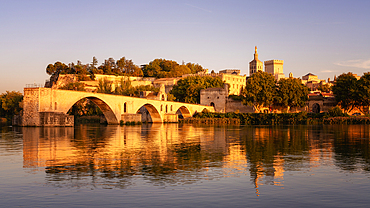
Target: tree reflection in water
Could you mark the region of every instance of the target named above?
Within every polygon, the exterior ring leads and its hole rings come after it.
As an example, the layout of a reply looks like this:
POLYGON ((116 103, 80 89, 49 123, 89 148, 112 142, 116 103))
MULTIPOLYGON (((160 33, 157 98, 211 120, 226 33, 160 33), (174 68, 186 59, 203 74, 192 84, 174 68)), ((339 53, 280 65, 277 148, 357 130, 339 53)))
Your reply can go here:
POLYGON ((45 170, 48 184, 57 186, 120 188, 125 188, 139 182, 138 178, 155 185, 168 186, 199 182, 203 180, 210 180, 222 177, 230 177, 242 174, 249 174, 258 195, 258 187, 262 184, 283 186, 285 172, 301 171, 331 163, 345 171, 369 171, 369 125, 325 125, 279 126, 203 126, 172 124, 158 124, 156 125, 130 126, 117 126, 83 125, 72 128, 23 128, 23 143, 24 167, 30 170, 45 170))

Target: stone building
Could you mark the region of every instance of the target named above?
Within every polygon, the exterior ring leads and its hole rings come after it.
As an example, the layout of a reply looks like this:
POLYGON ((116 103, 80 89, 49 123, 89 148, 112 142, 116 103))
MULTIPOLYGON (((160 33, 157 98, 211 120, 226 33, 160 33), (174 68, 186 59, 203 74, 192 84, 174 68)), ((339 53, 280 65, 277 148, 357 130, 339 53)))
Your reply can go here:
POLYGON ((251 76, 258 71, 263 71, 263 65, 265 65, 265 72, 266 72, 273 75, 277 81, 282 78, 285 78, 285 76, 283 72, 283 67, 284 61, 282 60, 269 60, 264 62, 264 63, 258 59, 257 46, 255 48, 254 59, 250 62, 249 63, 249 75, 251 76))
POLYGON ((283 72, 283 65, 284 61, 282 60, 269 60, 264 62, 265 66, 265 72, 266 72, 273 75, 276 78, 274 79, 278 81, 282 78, 285 78, 285 76, 283 72))
POLYGON ((253 107, 242 104, 242 101, 238 100, 233 100, 230 96, 229 98, 228 87, 226 83, 223 88, 214 88, 202 89, 200 92, 200 104, 203 105, 213 106, 216 112, 226 113, 231 112, 249 113, 254 111, 253 107))
POLYGON ((318 79, 318 76, 311 73, 307 73, 309 74, 303 75, 301 80, 304 85, 308 87, 311 91, 315 91, 320 86, 326 84, 326 82, 327 81, 318 79))
POLYGON ((263 65, 262 60, 261 62, 258 58, 257 47, 256 45, 255 48, 254 59, 250 62, 249 63, 249 67, 250 71, 249 72, 249 76, 251 76, 258 71, 263 71, 263 65))

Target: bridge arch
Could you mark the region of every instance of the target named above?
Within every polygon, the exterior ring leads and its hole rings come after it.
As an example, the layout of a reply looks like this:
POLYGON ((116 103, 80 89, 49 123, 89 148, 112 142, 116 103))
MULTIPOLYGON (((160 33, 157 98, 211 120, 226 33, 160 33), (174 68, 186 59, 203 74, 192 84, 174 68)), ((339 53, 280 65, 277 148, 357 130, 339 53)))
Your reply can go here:
POLYGON ((182 106, 176 111, 176 115, 177 113, 180 117, 182 116, 183 118, 187 118, 192 117, 192 115, 188 108, 184 106, 182 106))
MULTIPOLYGON (((148 112, 151 118, 151 122, 155 123, 162 122, 162 119, 160 114, 156 107, 151 104, 147 103, 147 104, 142 105, 137 111, 138 114, 144 106, 145 108, 148 112)), ((141 113, 143 113, 142 111, 141 113)))
POLYGON ((85 98, 88 99, 97 105, 103 113, 106 119, 108 124, 119 124, 118 120, 115 114, 112 109, 106 102, 101 99, 97 97, 91 96, 85 96, 80 98, 74 102, 73 103, 72 101, 70 106, 66 108, 66 111, 62 113, 67 113, 72 107, 75 104, 79 101, 85 98))

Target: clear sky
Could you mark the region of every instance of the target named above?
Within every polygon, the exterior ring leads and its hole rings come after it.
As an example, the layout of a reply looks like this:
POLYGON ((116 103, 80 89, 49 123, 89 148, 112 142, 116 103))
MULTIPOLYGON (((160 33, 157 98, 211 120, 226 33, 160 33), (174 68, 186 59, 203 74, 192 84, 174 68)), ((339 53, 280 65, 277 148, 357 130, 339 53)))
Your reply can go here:
POLYGON ((230 0, 143 0, 121 1, 65 0, 55 1, 51 0, 41 1, 23 0, 0 0, 0 93, 13 90, 22 91, 26 84, 38 83, 43 85, 48 76, 45 71, 47 65, 59 61, 67 64, 79 60, 83 63, 91 63, 93 55, 97 58, 100 65, 104 60, 111 57, 117 60, 123 56, 134 61, 138 65, 148 63, 157 58, 197 63, 210 70, 240 69, 242 74, 249 76, 249 62, 253 59, 254 47, 258 46, 259 60, 264 61, 273 59, 284 60, 284 72, 287 77, 290 71, 294 77, 300 77, 310 72, 319 76, 320 79, 328 79, 346 72, 352 72, 361 75, 370 70, 370 0, 308 0, 270 0, 240 1, 230 0))

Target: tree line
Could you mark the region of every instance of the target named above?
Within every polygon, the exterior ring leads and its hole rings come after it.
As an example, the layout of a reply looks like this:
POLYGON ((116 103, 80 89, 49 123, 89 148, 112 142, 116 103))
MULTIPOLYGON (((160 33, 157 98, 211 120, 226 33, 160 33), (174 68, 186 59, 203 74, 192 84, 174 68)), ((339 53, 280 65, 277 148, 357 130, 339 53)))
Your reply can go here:
POLYGON ((257 72, 247 79, 246 86, 242 91, 241 95, 238 99, 242 100, 243 104, 253 106, 257 112, 261 112, 272 105, 286 107, 288 110, 292 107, 304 107, 308 98, 308 94, 309 90, 306 86, 302 84, 301 80, 296 78, 290 78, 280 79, 277 83, 273 75, 260 71, 257 72))
POLYGON ((359 80, 350 72, 349 73, 345 73, 338 76, 335 82, 334 86, 332 86, 332 91, 334 95, 336 100, 340 106, 345 112, 349 112, 354 109, 359 109, 362 113, 367 114, 369 113, 370 99, 370 72, 364 73, 359 80))
POLYGON ((131 60, 123 57, 116 61, 112 58, 106 59, 102 64, 98 66, 98 60, 94 56, 91 63, 83 64, 78 60, 76 64, 72 62, 73 63, 66 64, 58 61, 53 64, 49 64, 46 68, 46 73, 52 76, 56 76, 60 74, 77 74, 80 81, 88 80, 92 80, 95 74, 115 75, 120 76, 151 77, 161 78, 178 77, 182 76, 184 74, 188 74, 200 72, 206 70, 201 65, 192 63, 186 63, 179 64, 175 61, 163 59, 156 59, 152 61, 148 64, 141 67, 137 65, 131 60))

